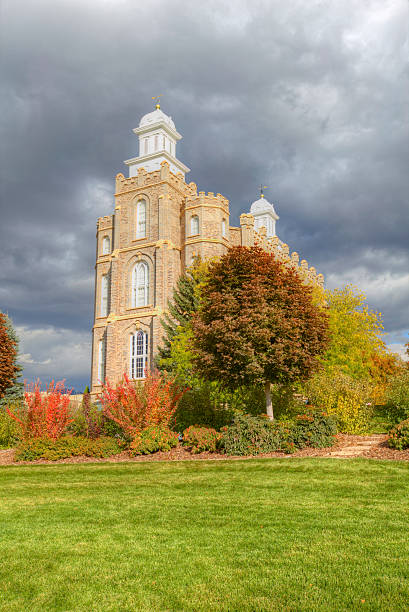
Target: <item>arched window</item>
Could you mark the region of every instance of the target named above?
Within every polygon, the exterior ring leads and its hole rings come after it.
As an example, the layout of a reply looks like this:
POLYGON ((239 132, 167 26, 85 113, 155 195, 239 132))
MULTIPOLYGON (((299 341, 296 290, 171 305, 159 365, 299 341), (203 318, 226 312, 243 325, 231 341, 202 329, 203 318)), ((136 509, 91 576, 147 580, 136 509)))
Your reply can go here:
POLYGON ((225 237, 226 235, 226 220, 224 219, 222 220, 221 229, 222 233, 222 237, 225 237))
POLYGON ((102 317, 108 316, 108 309, 109 287, 109 277, 107 273, 101 277, 101 298, 100 313, 102 317))
POLYGON ((105 380, 105 356, 106 352, 105 345, 105 338, 103 338, 99 341, 98 346, 98 382, 102 384, 104 384, 105 380))
POLYGON ((146 200, 141 200, 137 203, 136 216, 136 238, 142 238, 146 237, 146 200))
POLYGON ((193 235, 199 234, 199 218, 197 215, 193 215, 191 218, 190 227, 190 234, 193 235))
POLYGON ((130 379, 141 379, 145 378, 148 358, 148 334, 142 331, 138 331, 130 336, 130 379))
POLYGON ((102 254, 105 255, 110 253, 110 238, 107 236, 106 235, 103 239, 102 244, 102 254))
POLYGON ((133 268, 132 275, 132 306, 133 308, 145 306, 148 304, 149 296, 149 272, 148 265, 144 262, 140 262, 133 268))

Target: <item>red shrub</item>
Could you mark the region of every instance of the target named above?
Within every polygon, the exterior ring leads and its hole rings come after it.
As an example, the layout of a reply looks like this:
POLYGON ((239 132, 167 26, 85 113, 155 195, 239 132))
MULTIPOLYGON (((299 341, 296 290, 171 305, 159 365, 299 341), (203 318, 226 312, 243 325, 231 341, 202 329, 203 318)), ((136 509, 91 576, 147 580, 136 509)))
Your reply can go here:
POLYGON ((129 436, 133 437, 144 429, 152 425, 169 424, 175 412, 179 400, 186 390, 179 387, 176 383, 175 377, 157 372, 147 372, 144 382, 130 380, 125 373, 123 379, 114 388, 107 382, 104 386, 100 398, 105 415, 120 425, 129 436))
POLYGON ((71 390, 65 389, 64 380, 56 382, 52 381, 48 386, 46 392, 41 392, 41 382, 38 380, 33 384, 26 386, 24 395, 25 399, 25 406, 15 412, 7 408, 8 413, 18 424, 21 430, 22 439, 41 438, 49 438, 55 440, 61 437, 64 433, 68 424, 73 420, 70 416, 69 407, 71 390))

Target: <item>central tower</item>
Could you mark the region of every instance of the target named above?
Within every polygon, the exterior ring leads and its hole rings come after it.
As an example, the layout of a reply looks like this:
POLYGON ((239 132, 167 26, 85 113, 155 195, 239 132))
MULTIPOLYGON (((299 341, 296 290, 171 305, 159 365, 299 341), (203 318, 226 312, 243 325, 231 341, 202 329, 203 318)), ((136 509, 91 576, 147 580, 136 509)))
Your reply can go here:
POLYGON ((167 162, 171 171, 175 174, 182 173, 183 177, 190 169, 176 158, 176 144, 182 137, 177 131, 171 117, 167 116, 160 108, 160 104, 157 104, 154 111, 143 116, 139 123, 139 127, 133 129, 133 132, 139 136, 139 156, 125 161, 124 163, 129 167, 129 177, 137 176, 138 168, 142 167, 148 172, 159 170, 163 161, 167 162))

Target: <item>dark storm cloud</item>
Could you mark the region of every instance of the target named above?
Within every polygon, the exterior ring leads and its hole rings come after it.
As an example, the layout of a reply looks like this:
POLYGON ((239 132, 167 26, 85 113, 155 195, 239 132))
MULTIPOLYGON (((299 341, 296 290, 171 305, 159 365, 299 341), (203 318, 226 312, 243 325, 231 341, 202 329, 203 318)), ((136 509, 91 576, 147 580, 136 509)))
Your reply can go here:
POLYGON ((280 217, 278 231, 281 238, 327 276, 330 287, 353 282, 368 292, 371 307, 383 311, 388 330, 398 344, 408 326, 409 282, 407 136, 405 117, 405 3, 400 1, 346 2, 172 2, 42 1, 24 3, 15 0, 2 3, 2 187, 0 308, 8 310, 20 327, 28 373, 62 376, 61 367, 75 381, 85 381, 92 315, 95 218, 112 212, 114 175, 123 170, 122 160, 137 154, 137 139, 130 131, 151 108, 151 96, 163 93, 163 110, 172 115, 183 138, 177 156, 193 169, 187 179, 196 181, 200 189, 224 193, 231 201, 232 222, 237 224, 239 216, 257 196, 257 184, 264 183, 280 217), (81 370, 72 368, 72 355, 80 355, 81 370))

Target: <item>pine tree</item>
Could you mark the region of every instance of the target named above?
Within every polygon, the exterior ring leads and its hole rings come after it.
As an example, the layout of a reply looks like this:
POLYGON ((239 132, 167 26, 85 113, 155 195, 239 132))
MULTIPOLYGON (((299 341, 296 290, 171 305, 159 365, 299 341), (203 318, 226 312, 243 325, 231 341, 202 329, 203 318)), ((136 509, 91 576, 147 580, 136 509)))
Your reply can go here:
POLYGON ((172 343, 178 335, 189 327, 194 313, 198 310, 200 298, 200 287, 204 285, 207 269, 207 263, 202 262, 200 258, 195 258, 193 265, 180 277, 174 289, 172 298, 168 303, 168 310, 161 321, 165 334, 162 339, 162 345, 158 349, 158 357, 157 364, 160 370, 164 370, 171 371, 171 351, 172 343))
POLYGON ((17 362, 19 340, 17 335, 8 316, 0 312, 0 406, 4 406, 21 400, 23 396, 23 384, 19 379, 22 368, 17 362))

